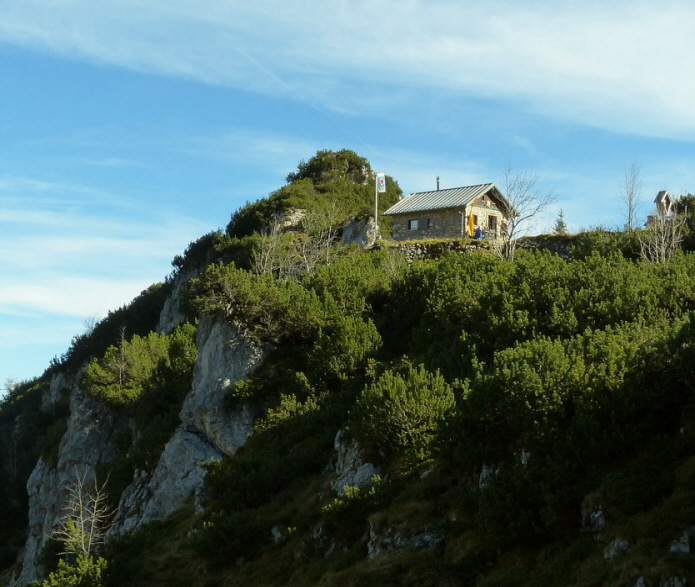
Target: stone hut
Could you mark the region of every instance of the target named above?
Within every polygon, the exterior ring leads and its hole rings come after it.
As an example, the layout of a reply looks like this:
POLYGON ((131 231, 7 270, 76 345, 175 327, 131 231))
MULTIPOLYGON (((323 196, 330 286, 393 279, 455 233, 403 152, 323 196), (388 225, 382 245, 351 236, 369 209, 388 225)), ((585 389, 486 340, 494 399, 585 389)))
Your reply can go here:
POLYGON ((393 238, 399 241, 426 238, 440 238, 473 237, 480 228, 487 238, 499 239, 505 231, 510 207, 502 193, 492 183, 409 194, 383 213, 393 217, 393 238))

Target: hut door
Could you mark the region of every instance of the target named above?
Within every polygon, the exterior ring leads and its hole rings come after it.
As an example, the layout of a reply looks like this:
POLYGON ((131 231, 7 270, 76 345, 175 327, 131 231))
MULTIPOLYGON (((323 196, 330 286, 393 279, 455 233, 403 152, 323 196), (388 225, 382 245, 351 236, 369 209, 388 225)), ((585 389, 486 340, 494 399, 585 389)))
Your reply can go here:
POLYGON ((494 234, 498 233, 497 232, 497 217, 493 216, 489 216, 488 219, 488 227, 490 231, 494 234))

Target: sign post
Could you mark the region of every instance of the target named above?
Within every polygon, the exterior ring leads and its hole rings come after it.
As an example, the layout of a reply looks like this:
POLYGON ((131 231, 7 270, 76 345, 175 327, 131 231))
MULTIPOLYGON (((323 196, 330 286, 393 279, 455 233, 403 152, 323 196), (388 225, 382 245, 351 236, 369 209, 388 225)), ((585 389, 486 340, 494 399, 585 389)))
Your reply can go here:
POLYGON ((375 243, 378 238, 378 193, 386 193, 386 186, 385 173, 376 173, 375 182, 375 243))

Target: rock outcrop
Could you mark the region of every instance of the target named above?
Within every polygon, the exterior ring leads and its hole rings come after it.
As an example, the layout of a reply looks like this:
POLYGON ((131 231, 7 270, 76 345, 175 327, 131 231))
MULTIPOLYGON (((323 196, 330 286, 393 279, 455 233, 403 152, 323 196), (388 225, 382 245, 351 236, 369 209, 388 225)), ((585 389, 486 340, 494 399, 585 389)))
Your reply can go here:
POLYGON ((367 248, 373 246, 377 239, 377 232, 373 216, 368 216, 363 218, 354 218, 344 225, 341 230, 340 236, 342 244, 354 244, 361 247, 367 248))
POLYGON ((373 477, 380 474, 380 469, 371 463, 364 461, 359 445, 356 440, 349 438, 347 434, 344 430, 340 430, 336 435, 334 442, 334 446, 337 457, 335 467, 337 478, 332 484, 333 490, 339 495, 344 495, 346 486, 362 488, 373 484, 373 477))
POLYGON ((186 321, 186 316, 182 307, 183 293, 189 281, 200 274, 200 270, 193 270, 180 273, 174 278, 171 291, 167 297, 161 310, 159 322, 157 328, 157 332, 169 334, 175 328, 186 321))
POLYGON ((183 426, 200 433, 221 452, 231 456, 245 443, 247 435, 251 432, 255 413, 249 406, 244 406, 231 415, 224 405, 225 395, 235 382, 244 379, 262 362, 264 355, 262 347, 255 343, 238 328, 223 321, 203 317, 198 328, 198 358, 193 375, 192 390, 185 399, 180 415, 183 426))
POLYGON ((368 549, 368 558, 372 559, 387 553, 396 552, 407 548, 420 549, 432 549, 442 544, 444 540, 443 534, 437 529, 430 527, 425 527, 414 533, 410 533, 394 526, 378 531, 370 522, 368 549))
POLYGON ((630 542, 622 538, 618 537, 612 541, 604 548, 603 555, 604 560, 608 563, 610 563, 623 554, 629 551, 631 546, 630 542))
MULTIPOLYGON (((167 444, 153 472, 137 471, 131 485, 123 492, 110 536, 133 530, 146 522, 165 518, 201 491, 206 470, 204 465, 214 459, 234 454, 252 432, 255 413, 250 406, 242 406, 232 413, 225 409, 224 398, 229 388, 236 382, 247 377, 264 359, 264 350, 237 328, 221 320, 202 318, 197 334, 198 358, 194 371, 191 390, 185 399, 180 413, 181 423, 167 444)), ((87 486, 95 481, 97 467, 116 457, 115 438, 119 430, 127 426, 127 420, 74 385, 70 392, 70 414, 66 432, 59 446, 57 457, 40 459, 28 482, 29 504, 29 533, 23 554, 23 569, 16 585, 25 585, 40 575, 39 560, 41 551, 56 528, 60 526, 69 490, 78 478, 87 486)), ((177 295, 173 295, 166 303, 160 318, 160 331, 168 332, 183 321, 177 295)), ((64 394, 70 380, 60 375, 55 377, 43 400, 47 410, 64 394)))
POLYGON ((122 494, 114 525, 109 533, 110 537, 135 529, 147 522, 164 519, 201 491, 206 472, 205 464, 215 459, 233 455, 252 432, 255 413, 248 405, 230 413, 224 406, 226 392, 235 382, 246 378, 264 359, 264 350, 237 328, 223 321, 204 317, 200 323, 197 336, 198 360, 194 369, 192 387, 184 402, 180 415, 181 423, 167 444, 152 475, 138 471, 133 482, 122 494))
POLYGON ((114 524, 109 532, 109 536, 116 536, 136 529, 141 525, 147 522, 164 519, 179 508, 200 490, 203 484, 205 473, 204 464, 223 456, 207 440, 196 434, 179 427, 166 446, 152 475, 142 470, 136 473, 134 481, 122 494, 114 524))
POLYGON ((44 457, 39 460, 27 483, 29 503, 28 535, 23 554, 23 567, 17 585, 24 585, 36 579, 40 570, 39 565, 40 553, 55 530, 60 524, 67 501, 68 492, 78 479, 88 486, 96 480, 96 467, 112 459, 116 455, 115 437, 119 429, 125 425, 125 421, 117 416, 110 408, 89 396, 77 386, 70 393, 70 415, 66 431, 60 443, 57 458, 44 457))
POLYGON ((50 412, 65 395, 69 394, 73 386, 73 382, 63 373, 56 373, 51 379, 48 391, 43 393, 42 397, 41 408, 43 412, 50 412))

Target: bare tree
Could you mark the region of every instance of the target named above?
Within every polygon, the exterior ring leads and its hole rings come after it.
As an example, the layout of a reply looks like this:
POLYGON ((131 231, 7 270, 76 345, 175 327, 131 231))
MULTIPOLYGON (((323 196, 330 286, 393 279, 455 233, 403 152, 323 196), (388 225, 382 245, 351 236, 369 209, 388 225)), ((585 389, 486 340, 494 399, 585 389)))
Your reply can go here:
POLYGON ((4 381, 3 385, 2 390, 9 394, 13 393, 15 389, 16 389, 18 384, 16 380, 15 379, 11 377, 7 377, 4 381))
POLYGON ((319 265, 329 263, 334 255, 334 244, 339 231, 338 214, 336 206, 332 204, 324 212, 309 211, 302 218, 299 224, 301 231, 289 233, 284 231, 280 218, 268 229, 252 254, 252 270, 258 274, 269 273, 280 279, 298 279, 304 272, 312 271, 319 265))
POLYGON ((84 318, 83 322, 83 326, 85 330, 84 332, 84 336, 90 336, 94 331, 100 320, 99 316, 89 316, 84 318))
POLYGON ((279 219, 276 219, 272 226, 268 227, 262 235, 262 238, 258 246, 253 250, 251 261, 253 271, 258 274, 269 273, 273 275, 282 275, 285 271, 288 258, 286 239, 283 237, 282 224, 279 219))
POLYGON ((64 550, 60 555, 72 555, 76 557, 86 557, 93 556, 102 546, 112 518, 112 511, 108 504, 107 493, 104 485, 99 485, 96 481, 91 485, 85 482, 86 475, 76 474, 76 480, 68 488, 67 501, 63 512, 64 516, 61 525, 53 532, 53 537, 63 543, 64 550))
POLYGON ((307 213, 302 220, 301 224, 305 238, 299 238, 296 242, 296 250, 300 263, 300 270, 305 271, 313 271, 318 265, 327 264, 331 261, 335 251, 333 246, 339 231, 337 207, 333 203, 321 213, 313 211, 307 213))
POLYGON ((518 237, 524 232, 532 228, 537 217, 548 207, 555 203, 557 198, 552 192, 544 192, 537 186, 539 174, 527 172, 515 172, 508 163, 503 173, 503 183, 504 195, 509 206, 506 230, 503 231, 501 240, 496 243, 496 252, 503 258, 513 262, 517 245, 518 237))
POLYGON ((625 230, 630 231, 637 228, 637 216, 642 205, 641 199, 642 191, 641 166, 636 162, 632 162, 625 170, 623 180, 620 187, 619 202, 625 221, 625 230))
POLYGON ((639 239, 642 259, 649 261, 663 263, 670 261, 676 251, 680 249, 686 235, 687 217, 686 213, 667 215, 657 210, 655 214, 650 215, 647 227, 639 233, 639 239))

